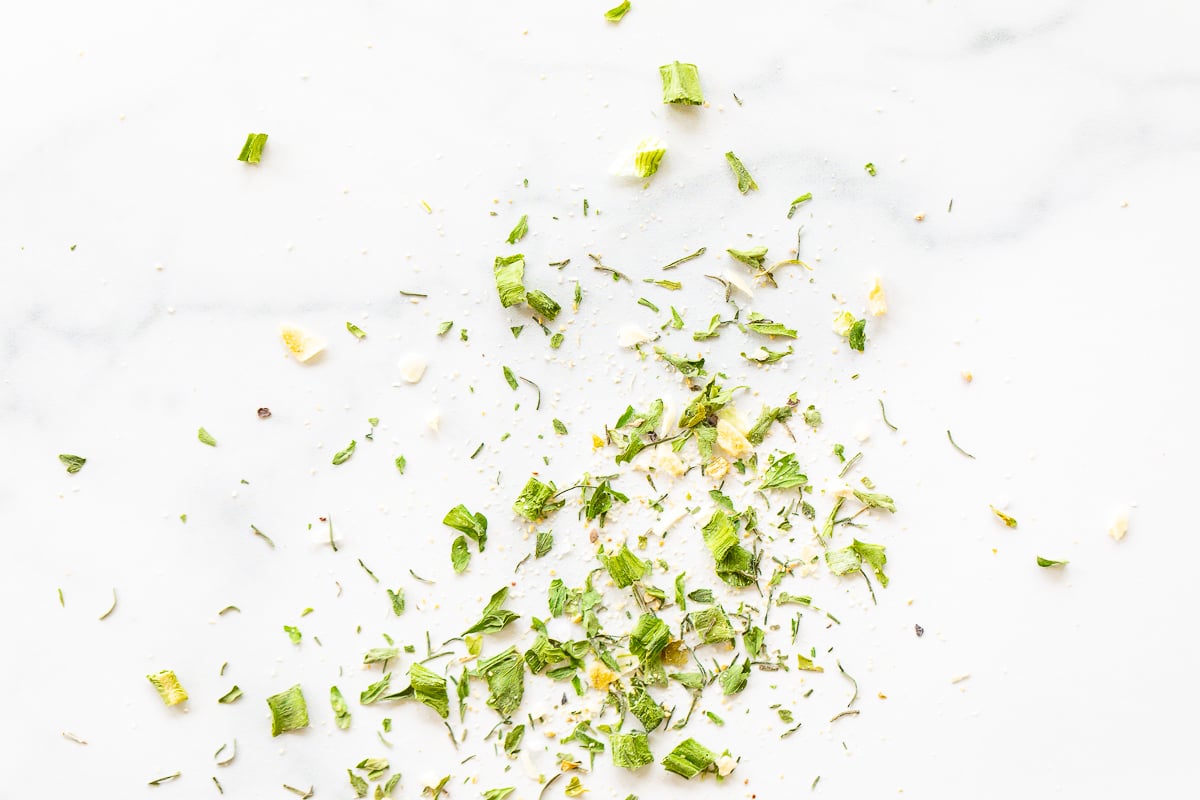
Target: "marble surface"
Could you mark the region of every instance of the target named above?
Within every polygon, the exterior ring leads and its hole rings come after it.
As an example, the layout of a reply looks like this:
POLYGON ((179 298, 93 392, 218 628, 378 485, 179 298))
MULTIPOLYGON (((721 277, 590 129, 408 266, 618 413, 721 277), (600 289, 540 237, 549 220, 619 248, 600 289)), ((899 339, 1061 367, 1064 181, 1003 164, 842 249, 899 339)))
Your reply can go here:
MULTIPOLYGON (((0 442, 2 682, 8 688, 0 746, 4 795, 216 797, 215 774, 230 799, 288 797, 281 784, 315 788, 317 798, 352 797, 344 770, 366 756, 386 755, 405 776, 396 797, 418 797, 425 778, 452 773, 451 798, 511 784, 521 800, 541 790, 517 761, 509 773, 483 737, 496 721, 477 685, 459 751, 426 708, 359 708, 356 694, 377 676, 358 661, 385 633, 418 647, 469 624, 494 588, 512 581, 515 608, 536 615, 551 571, 578 582, 593 564, 586 528, 564 509, 552 557, 513 569, 533 544, 507 507, 532 469, 568 486, 582 471, 611 472, 611 454, 590 444, 628 403, 687 399, 677 375, 616 345, 616 330, 632 321, 655 331, 673 304, 688 323, 662 340, 747 384, 747 414, 796 392, 826 417, 797 447, 821 498, 833 485, 828 447, 838 440, 867 453, 862 467, 901 507, 868 531, 887 545, 892 582, 873 606, 860 581, 798 577, 788 591, 813 595, 842 625, 806 615, 800 641, 817 649, 826 674, 757 673, 738 704, 711 695, 685 731, 654 735, 659 757, 685 733, 743 758, 730 780, 688 783, 695 797, 1104 797, 1169 792, 1189 781, 1200 647, 1190 632, 1199 545, 1185 514, 1199 431, 1189 353, 1196 291, 1193 176, 1200 174, 1198 8, 1175 2, 803 2, 752 4, 640 1, 619 26, 601 18, 608 3, 152 2, 25 4, 7 13, 0 56, 5 119, 0 160, 0 442), (798 327, 797 354, 765 370, 745 363, 738 333, 696 345, 688 334, 726 307, 710 274, 737 273, 724 248, 760 243, 786 254, 800 225, 807 272, 791 270, 741 304, 798 327), (498 307, 489 269, 519 215, 529 214, 527 279, 568 305, 557 352, 524 313, 498 307), (442 514, 457 501, 489 515, 493 543, 463 577, 452 574, 442 514), (829 328, 835 310, 860 312, 870 276, 882 276, 891 312, 872 324, 866 353, 850 353, 829 328), (271 740, 264 697, 297 682, 306 689, 314 725, 307 733, 271 740), (657 66, 675 59, 698 63, 709 106, 683 110, 660 104, 657 66), (649 134, 666 139, 670 152, 648 187, 607 175, 614 156, 649 134), (709 253, 675 272, 683 291, 611 280, 592 269, 589 252, 638 279, 703 245, 709 253), (310 366, 289 360, 276 337, 282 320, 325 336, 329 350, 310 366), (164 708, 143 676, 172 667, 193 697, 185 710, 164 708), (335 682, 351 700, 355 726, 338 732, 325 698, 335 682), (762 188, 739 196, 722 153, 742 157, 762 188), (233 159, 249 130, 271 134, 261 165, 233 159), (859 680, 858 717, 828 721, 850 698, 835 658, 859 680), (403 383, 397 363, 414 353, 430 363, 420 384, 403 383), (803 728, 787 739, 771 704, 793 709, 803 728), (383 588, 406 589, 408 612, 393 618, 383 588), (1124 542, 1105 534, 1123 508, 1132 516, 1124 542), (215 767, 212 752, 237 738, 237 761, 215 767), (318 534, 330 514, 342 545, 335 554, 318 534), (540 386, 508 390, 502 364, 540 386), (79 474, 64 474, 60 452, 88 457, 79 474), (1062 572, 1036 568, 1035 554, 1071 560, 1062 572), (396 720, 389 751, 375 736, 384 715, 396 720), (353 438, 359 451, 339 468, 329 458, 353 438), (1019 518, 1016 531, 997 524, 989 503, 1019 518), (246 696, 231 707, 214 702, 236 682, 246 696), (789 201, 809 190, 815 199, 787 221, 789 201), (585 293, 578 313, 567 302, 577 281, 585 293), (216 436, 216 449, 196 442, 199 425, 216 436), (286 623, 305 632, 298 647, 280 630, 286 623), (975 461, 948 446, 947 427, 975 461)), ((668 797, 683 785, 657 767, 618 776, 603 757, 584 781, 592 797, 668 797)), ((691 527, 662 551, 698 581, 710 567, 691 527)), ((562 746, 537 731, 526 746, 535 769, 553 775, 562 746)), ((643 532, 652 517, 628 512, 601 531, 605 541, 643 532)), ((561 687, 530 680, 525 712, 557 706, 561 687)))

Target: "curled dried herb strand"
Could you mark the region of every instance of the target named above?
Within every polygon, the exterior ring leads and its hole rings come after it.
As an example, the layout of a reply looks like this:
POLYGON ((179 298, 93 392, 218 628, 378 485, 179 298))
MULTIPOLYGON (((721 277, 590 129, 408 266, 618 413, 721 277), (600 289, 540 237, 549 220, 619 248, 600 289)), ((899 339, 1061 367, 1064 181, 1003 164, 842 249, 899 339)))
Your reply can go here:
POLYGON ((663 271, 674 269, 685 263, 700 257, 706 253, 706 247, 702 246, 695 252, 680 258, 662 267, 663 271))
POLYGON ((888 419, 886 413, 886 409, 882 400, 883 399, 878 399, 879 407, 880 405, 883 422, 893 431, 898 431, 898 427, 892 424, 888 419))
POLYGON ((112 602, 110 606, 98 619, 102 621, 111 615, 117 606, 117 596, 115 588, 112 591, 112 602))

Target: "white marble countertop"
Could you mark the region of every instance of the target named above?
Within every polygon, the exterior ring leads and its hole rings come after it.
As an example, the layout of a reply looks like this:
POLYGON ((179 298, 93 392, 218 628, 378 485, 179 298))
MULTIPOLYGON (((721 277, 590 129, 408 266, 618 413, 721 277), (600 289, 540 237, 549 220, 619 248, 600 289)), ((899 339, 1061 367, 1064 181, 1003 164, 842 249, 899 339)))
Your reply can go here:
MULTIPOLYGON (((863 468, 901 510, 864 531, 887 544, 891 582, 873 606, 861 583, 818 575, 793 584, 839 617, 840 627, 806 614, 798 642, 816 648, 826 674, 757 673, 738 703, 707 693, 688 729, 654 734, 657 757, 686 734, 743 758, 730 780, 681 782, 655 766, 629 777, 601 759, 583 781, 593 798, 734 797, 1107 797, 1158 794, 1189 785, 1200 647, 1190 631, 1200 542, 1182 519, 1199 436, 1190 357, 1197 275, 1192 237, 1200 148, 1198 8, 1174 2, 805 2, 754 4, 637 1, 619 26, 604 21, 604 3, 223 2, 186 5, 130 1, 23 4, 7 13, 0 59, 5 120, 0 159, 0 409, 0 507, 7 534, 0 566, 5 706, 0 755, 4 796, 217 797, 214 774, 229 798, 288 798, 284 783, 333 799, 353 796, 344 771, 366 756, 387 756, 404 776, 396 797, 418 797, 426 777, 452 774, 451 799, 511 784, 514 800, 536 799, 541 786, 482 739, 496 721, 477 684, 457 752, 436 719, 418 705, 360 708, 356 694, 378 676, 358 663, 384 632, 419 649, 470 623, 494 588, 512 582, 514 608, 536 615, 552 571, 575 583, 596 563, 573 506, 555 520, 555 553, 514 570, 533 542, 507 509, 532 469, 569 486, 582 471, 612 471, 611 453, 590 445, 629 403, 687 399, 677 374, 616 344, 616 330, 631 321, 656 331, 674 305, 688 324, 661 342, 727 373, 751 413, 794 392, 826 419, 797 446, 822 499, 834 441, 866 452, 863 468), (728 309, 708 274, 744 273, 724 249, 762 243, 783 258, 803 225, 799 268, 741 304, 799 328, 795 355, 765 369, 744 362, 741 334, 696 344, 689 333, 728 309), (554 351, 526 313, 497 304, 490 266, 520 214, 529 215, 527 280, 563 302, 563 347, 554 351), (452 574, 442 514, 460 501, 490 517, 492 542, 462 577, 452 574), (871 322, 866 353, 850 353, 828 322, 841 307, 861 315, 867 283, 877 274, 888 291, 889 315, 871 322), (608 175, 611 160, 646 135, 664 138, 669 152, 647 187, 608 175), (272 740, 264 697, 298 682, 309 697, 311 729, 272 740), (657 66, 677 59, 699 64, 707 107, 663 106, 657 66), (326 354, 308 366, 287 357, 276 333, 289 320, 328 339, 326 354), (192 696, 185 710, 163 707, 143 676, 174 668, 192 696), (675 293, 639 281, 703 245, 708 254, 668 274, 685 284, 675 293), (325 698, 335 682, 351 700, 354 727, 339 732, 325 698), (234 160, 248 130, 271 135, 259 166, 234 160), (740 155, 761 188, 740 196, 722 155, 740 155), (850 698, 835 659, 858 679, 857 717, 828 721, 850 698), (430 363, 419 385, 402 382, 397 362, 414 353, 430 363), (342 545, 336 554, 307 530, 331 514, 342 545), (786 739, 773 703, 792 709, 804 727, 786 739), (589 252, 635 279, 619 283, 592 269, 589 252), (393 617, 383 588, 405 588, 407 613, 393 617), (211 753, 236 738, 237 761, 218 768, 211 753), (1121 543, 1105 534, 1123 509, 1132 521, 1121 543), (503 364, 540 386, 508 390, 503 364), (79 474, 66 474, 57 453, 87 456, 79 474), (395 719, 390 751, 375 736, 383 716, 395 719), (329 459, 352 438, 359 450, 340 468, 329 459), (1071 560, 1064 570, 1038 569, 1035 555, 1071 560), (997 523, 989 503, 1020 519, 1016 531, 997 523), (246 696, 229 707, 214 701, 236 683, 246 696), (788 221, 788 203, 805 191, 815 197, 788 221), (947 428, 975 461, 949 447, 947 428), (199 425, 219 446, 197 443, 199 425)), ((712 568, 692 526, 663 549, 691 580, 712 568)), ((538 730, 525 746, 535 770, 554 775, 562 746, 538 730)), ((522 714, 556 707, 562 687, 531 677, 522 714)), ((648 517, 624 513, 601 532, 602 543, 643 533, 648 517)))

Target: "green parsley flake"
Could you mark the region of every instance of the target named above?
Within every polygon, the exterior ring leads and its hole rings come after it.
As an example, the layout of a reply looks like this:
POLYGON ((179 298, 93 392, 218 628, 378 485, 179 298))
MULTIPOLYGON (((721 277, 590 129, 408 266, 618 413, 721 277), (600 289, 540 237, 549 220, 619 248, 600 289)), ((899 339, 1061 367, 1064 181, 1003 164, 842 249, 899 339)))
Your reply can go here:
POLYGON ((662 80, 663 96, 663 104, 703 105, 704 99, 700 84, 699 75, 696 65, 676 61, 670 64, 659 67, 662 80))
POLYGON ((755 583, 757 564, 754 554, 738 543, 737 529, 732 519, 718 508, 702 529, 702 535, 716 563, 716 574, 727 584, 734 587, 743 587, 755 583))
POLYGON ((241 151, 238 156, 237 160, 248 163, 256 164, 261 161, 261 155, 268 138, 268 134, 264 133, 249 133, 241 151))
POLYGON ((524 689, 523 681, 525 662, 514 646, 494 656, 479 661, 479 673, 486 681, 490 694, 486 704, 504 717, 510 717, 520 704, 524 689))
POLYGON ((185 702, 188 698, 187 692, 181 685, 174 672, 170 670, 165 670, 146 676, 159 693, 165 705, 172 706, 185 702))
POLYGON ((882 508, 892 513, 896 512, 895 504, 891 497, 883 494, 871 493, 855 490, 854 493, 855 497, 866 506, 876 508, 882 508))
POLYGON ((656 616, 651 613, 645 613, 639 619, 629 636, 629 650, 643 665, 653 663, 670 642, 671 638, 670 628, 656 616))
POLYGON ((508 244, 512 245, 524 238, 528 231, 528 215, 522 215, 515 227, 512 230, 506 240, 508 244))
POLYGON ((449 511, 443 519, 443 524, 465 534, 476 542, 481 552, 485 549, 487 538, 487 531, 488 523, 487 519, 483 514, 470 512, 464 505, 460 504, 449 511))
POLYGON ((283 692, 268 697, 267 701, 272 717, 272 737, 277 736, 285 732, 307 728, 309 723, 306 703, 300 686, 296 684, 283 692))
POLYGON ((615 766, 630 770, 635 770, 652 763, 654 758, 649 746, 646 734, 642 733, 631 733, 629 734, 613 734, 610 738, 610 744, 612 761, 615 766))
POLYGON ((449 704, 446 679, 438 675, 420 664, 414 664, 409 667, 410 686, 394 696, 398 699, 405 698, 414 698, 434 710, 443 719, 447 718, 449 713, 449 704))
POLYGON ((390 589, 386 590, 389 597, 392 609, 395 616, 401 616, 405 610, 405 594, 403 588, 399 588, 394 591, 390 589))
MULTIPOLYGON (((543 483, 532 475, 513 504, 513 509, 515 513, 531 521, 538 521, 543 518, 549 513, 561 507, 565 503, 552 500, 557 491, 553 482, 543 483)), ((565 427, 562 433, 566 434, 565 427)))
POLYGON ((541 558, 548 554, 553 547, 554 541, 554 535, 550 532, 538 532, 536 536, 535 551, 535 558, 541 558))
POLYGON ((865 171, 872 177, 876 176, 877 172, 875 165, 871 162, 867 162, 864 166, 865 171))
POLYGON ((454 322, 452 321, 443 321, 438 326, 436 330, 436 335, 443 336, 449 332, 453 328, 454 322))
POLYGON ((294 644, 299 644, 302 638, 302 633, 297 627, 285 625, 283 629, 287 634, 290 640, 294 644))
POLYGON ((217 445, 217 440, 203 427, 199 427, 197 435, 199 441, 207 446, 214 447, 217 445))
POLYGON ((628 587, 643 577, 650 569, 649 563, 639 558, 624 543, 615 556, 601 556, 602 560, 614 583, 620 588, 628 587))
POLYGON ((558 435, 568 435, 568 430, 565 424, 560 420, 555 417, 552 421, 553 428, 558 435))
POLYGON ((453 540, 451 548, 451 556, 452 566, 456 574, 462 573, 468 566, 471 556, 465 536, 458 536, 453 540))
POLYGON ((526 298, 526 291, 523 283, 525 263, 523 254, 517 254, 506 257, 496 257, 494 264, 494 276, 495 282, 502 306, 506 308, 523 303, 526 298))
POLYGON ((59 454, 58 458, 65 466, 67 473, 72 474, 78 473, 82 468, 86 462, 86 458, 77 455, 67 454, 59 454))
POLYGON ((1037 566, 1045 568, 1066 566, 1069 562, 1065 560, 1054 560, 1045 558, 1039 555, 1036 559, 1037 566))
POLYGON ((866 319, 857 319, 851 326, 847 334, 848 344, 852 349, 862 353, 865 349, 865 331, 866 319))
POLYGON ((356 440, 351 440, 349 444, 342 450, 337 452, 332 459, 332 465, 340 465, 349 460, 354 453, 356 448, 356 440))
POLYGON ((503 366, 502 369, 504 378, 512 390, 516 391, 519 385, 513 371, 507 366, 503 366))
POLYGON ((738 189, 742 194, 746 194, 749 190, 757 190, 758 186, 740 159, 731 151, 725 153, 725 157, 737 180, 738 189))
MULTIPOLYGON (((606 11, 604 15, 605 19, 615 23, 621 21, 631 8, 631 4, 630 0, 624 0, 619 5, 606 11)), ((511 789, 507 791, 513 791, 511 789)))
POLYGON ((362 339, 366 337, 366 332, 352 322, 347 321, 345 324, 348 331, 357 339, 362 339))
POLYGON ((463 637, 469 634, 496 634, 513 621, 519 618, 519 615, 511 611, 501 608, 505 601, 509 591, 508 587, 503 587, 494 593, 483 610, 479 621, 462 633, 463 637))
POLYGON ((807 483, 807 477, 800 472, 800 466, 796 459, 796 455, 791 453, 776 459, 770 464, 764 474, 759 489, 778 489, 783 490, 801 487, 807 483))
POLYGON ((767 318, 758 312, 751 312, 748 319, 746 326, 750 330, 763 335, 780 336, 793 339, 797 337, 797 330, 788 328, 784 324, 776 322, 767 318))
POLYGON ((394 463, 396 468, 401 475, 403 475, 405 471, 407 463, 405 457, 403 455, 396 457, 394 463))
POLYGON ((689 780, 699 774, 715 767, 716 754, 699 744, 696 740, 689 738, 677 745, 661 762, 666 770, 689 780))
POLYGON ((824 553, 827 564, 833 573, 837 575, 843 575, 860 570, 864 561, 870 566, 882 586, 887 587, 889 580, 882 570, 886 562, 885 547, 882 545, 867 543, 854 539, 853 543, 849 546, 840 550, 831 550, 824 553))

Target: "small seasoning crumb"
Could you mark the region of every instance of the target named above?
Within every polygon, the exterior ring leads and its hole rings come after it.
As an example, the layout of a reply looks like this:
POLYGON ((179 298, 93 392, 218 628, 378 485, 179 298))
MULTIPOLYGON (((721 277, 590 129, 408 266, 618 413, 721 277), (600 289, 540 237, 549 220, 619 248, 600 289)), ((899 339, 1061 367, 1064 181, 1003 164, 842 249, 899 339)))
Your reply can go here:
POLYGON ((266 419, 271 417, 272 413, 270 409, 266 407, 261 407, 257 409, 257 416, 261 419, 266 419))

